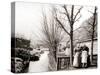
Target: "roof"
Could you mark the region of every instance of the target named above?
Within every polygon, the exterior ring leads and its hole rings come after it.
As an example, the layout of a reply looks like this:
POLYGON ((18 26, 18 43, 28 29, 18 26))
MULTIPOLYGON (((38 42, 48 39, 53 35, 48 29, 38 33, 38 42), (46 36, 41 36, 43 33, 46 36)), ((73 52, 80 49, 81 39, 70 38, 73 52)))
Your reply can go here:
MULTIPOLYGON (((91 41, 91 39, 87 39, 87 40, 80 41, 77 43, 87 42, 91 41)), ((94 38, 94 41, 98 39, 96 38, 94 38)))

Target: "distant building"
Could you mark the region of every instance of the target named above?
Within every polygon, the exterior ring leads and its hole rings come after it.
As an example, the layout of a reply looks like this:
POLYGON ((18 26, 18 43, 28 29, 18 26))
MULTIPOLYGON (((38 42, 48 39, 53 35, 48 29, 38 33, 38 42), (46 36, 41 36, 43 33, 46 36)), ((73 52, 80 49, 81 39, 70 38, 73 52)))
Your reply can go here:
MULTIPOLYGON (((84 43, 87 47, 88 45, 89 50, 89 54, 91 54, 91 39, 87 39, 83 40, 79 40, 81 41, 77 40, 77 41, 78 42, 74 41, 74 48, 77 44, 81 45, 84 45, 84 43)), ((96 37, 94 40, 94 41, 93 54, 96 55, 98 54, 98 42, 96 41, 98 41, 96 37)), ((64 46, 62 47, 66 47, 70 45, 70 43, 69 41, 67 45, 65 41, 64 41, 60 43, 64 46)))
MULTIPOLYGON (((89 56, 91 53, 91 39, 87 39, 89 40, 83 40, 85 41, 78 42, 78 44, 82 45, 86 44, 84 45, 88 46, 89 50, 89 56)), ((94 45, 93 50, 93 54, 96 55, 97 55, 98 51, 98 45, 97 38, 95 38, 94 40, 94 44, 93 47, 94 45)))

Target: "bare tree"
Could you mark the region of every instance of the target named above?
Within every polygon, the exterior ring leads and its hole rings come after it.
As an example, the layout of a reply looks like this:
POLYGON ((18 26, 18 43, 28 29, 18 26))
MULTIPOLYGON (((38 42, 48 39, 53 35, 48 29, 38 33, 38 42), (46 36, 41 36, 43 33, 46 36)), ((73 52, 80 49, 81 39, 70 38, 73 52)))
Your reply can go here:
POLYGON ((51 12, 50 10, 51 14, 52 12, 51 18, 48 19, 48 15, 47 17, 46 12, 45 14, 43 10, 43 18, 42 31, 43 36, 41 41, 42 43, 43 44, 47 47, 49 48, 51 54, 54 56, 54 57, 56 61, 56 56, 57 48, 59 44, 63 38, 62 34, 62 30, 58 25, 54 17, 55 17, 55 13, 56 9, 54 7, 51 12), (48 22, 48 20, 49 20, 49 21, 48 22))
MULTIPOLYGON (((68 19, 69 25, 70 26, 70 32, 68 32, 68 30, 65 27, 64 23, 61 22, 57 16, 56 19, 59 24, 62 28, 70 36, 70 49, 71 49, 71 54, 70 54, 70 65, 72 66, 73 63, 73 26, 75 22, 78 21, 80 19, 81 15, 79 16, 81 10, 82 8, 81 6, 76 13, 74 12, 75 11, 75 6, 73 5, 71 6, 71 8, 70 7, 71 11, 69 12, 68 9, 66 5, 62 6, 62 7, 65 10, 65 13, 64 14, 66 15, 67 19, 68 19), (78 17, 79 16, 79 17, 78 17)), ((67 25, 67 24, 66 25, 67 25)))
POLYGON ((94 10, 94 12, 89 11, 92 15, 93 16, 89 18, 89 19, 84 22, 84 25, 86 25, 82 27, 85 29, 87 36, 87 38, 91 39, 91 52, 90 61, 92 65, 93 63, 93 51, 94 43, 93 45, 94 41, 94 38, 97 37, 97 7, 95 7, 94 10))
POLYGON ((91 52, 90 61, 92 65, 93 63, 93 49, 94 45, 93 47, 94 43, 93 45, 94 41, 94 37, 95 29, 97 25, 97 7, 94 8, 94 13, 92 13, 93 15, 92 23, 91 21, 89 22, 88 20, 88 23, 91 27, 91 31, 87 31, 90 33, 91 37, 91 52))

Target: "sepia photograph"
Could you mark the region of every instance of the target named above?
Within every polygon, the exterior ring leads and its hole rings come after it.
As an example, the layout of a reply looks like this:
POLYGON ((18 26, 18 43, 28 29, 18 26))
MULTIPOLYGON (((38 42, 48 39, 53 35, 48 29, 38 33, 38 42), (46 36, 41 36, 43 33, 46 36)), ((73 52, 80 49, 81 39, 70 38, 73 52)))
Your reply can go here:
POLYGON ((98 30, 97 26, 98 22, 98 10, 97 6, 87 6, 79 5, 59 4, 53 4, 25 2, 12 2, 11 5, 11 72, 16 73, 27 73, 56 71, 67 71, 71 70, 90 69, 97 69, 98 65, 98 34, 97 30, 98 30))

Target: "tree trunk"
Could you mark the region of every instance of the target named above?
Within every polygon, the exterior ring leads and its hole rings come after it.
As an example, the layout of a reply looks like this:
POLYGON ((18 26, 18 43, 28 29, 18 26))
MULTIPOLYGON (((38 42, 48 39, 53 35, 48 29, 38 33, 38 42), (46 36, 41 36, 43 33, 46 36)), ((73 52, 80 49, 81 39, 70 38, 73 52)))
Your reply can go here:
POLYGON ((73 25, 74 23, 73 18, 74 6, 75 5, 72 5, 71 16, 70 29, 70 48, 71 52, 70 57, 70 65, 72 68, 73 64, 73 25))
POLYGON ((54 52, 54 57, 56 62, 56 49, 54 52))
POLYGON ((54 48, 54 56, 56 62, 57 59, 57 44, 54 48))
POLYGON ((94 35, 92 33, 91 44, 91 52, 90 61, 92 65, 93 63, 93 45, 94 39, 93 41, 94 36, 93 38, 94 35))
MULTIPOLYGON (((91 56, 90 56, 90 62, 91 62, 91 64, 93 64, 93 47, 94 47, 94 44, 93 43, 94 43, 94 25, 93 25, 93 27, 92 27, 92 37, 91 37, 91 56)), ((94 21, 95 22, 95 21, 94 21)), ((93 24, 94 24, 94 23, 93 24)))
POLYGON ((94 30, 96 21, 97 15, 96 10, 97 10, 96 6, 94 12, 93 16, 94 16, 92 28, 92 32, 91 43, 91 52, 90 61, 92 65, 93 63, 93 49, 94 37, 94 30))
POLYGON ((73 63, 73 26, 71 29, 70 42, 70 48, 71 52, 70 57, 70 64, 72 67, 73 63))

